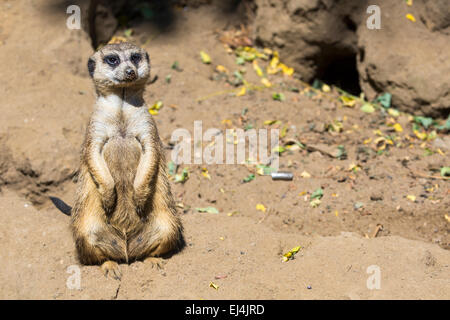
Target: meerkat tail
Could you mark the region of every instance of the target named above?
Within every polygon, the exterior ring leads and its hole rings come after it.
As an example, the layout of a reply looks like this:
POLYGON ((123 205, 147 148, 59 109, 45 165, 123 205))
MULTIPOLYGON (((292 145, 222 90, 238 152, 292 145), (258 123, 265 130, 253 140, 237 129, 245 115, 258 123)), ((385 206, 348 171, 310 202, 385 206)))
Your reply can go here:
POLYGON ((63 213, 68 216, 71 216, 72 208, 72 207, 67 204, 62 200, 56 197, 49 196, 50 199, 57 209, 61 211, 63 213))

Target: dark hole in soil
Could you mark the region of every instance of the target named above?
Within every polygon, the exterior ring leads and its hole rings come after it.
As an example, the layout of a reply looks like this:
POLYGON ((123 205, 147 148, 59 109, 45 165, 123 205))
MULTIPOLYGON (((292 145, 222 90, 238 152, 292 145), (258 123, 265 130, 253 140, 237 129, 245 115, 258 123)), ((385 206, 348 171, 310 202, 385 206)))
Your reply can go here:
POLYGON ((329 85, 334 85, 344 90, 353 95, 359 96, 361 92, 361 88, 359 82, 359 75, 357 70, 357 66, 356 55, 347 56, 338 58, 331 61, 316 77, 321 80, 325 83, 329 85))

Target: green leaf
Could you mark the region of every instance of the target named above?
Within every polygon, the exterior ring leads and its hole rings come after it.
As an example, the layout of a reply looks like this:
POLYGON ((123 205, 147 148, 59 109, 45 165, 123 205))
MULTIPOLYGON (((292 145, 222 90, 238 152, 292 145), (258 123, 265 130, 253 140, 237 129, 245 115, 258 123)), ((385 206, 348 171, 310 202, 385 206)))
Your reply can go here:
POLYGON ((241 65, 245 64, 245 59, 243 57, 239 56, 240 57, 237 57, 235 62, 237 63, 235 64, 241 65))
POLYGON ((280 154, 286 151, 286 148, 282 147, 284 146, 279 146, 274 148, 273 147, 272 151, 280 153, 280 154))
POLYGON ((364 203, 360 202, 356 202, 354 205, 354 209, 359 209, 364 207, 364 203))
POLYGON ((124 35, 128 38, 129 36, 130 38, 133 33, 133 29, 129 28, 130 29, 127 29, 124 31, 124 35))
POLYGON ((375 101, 380 103, 384 108, 389 108, 391 105, 392 95, 389 93, 383 93, 382 95, 378 96, 375 100, 375 101))
POLYGON ((165 81, 167 84, 171 83, 171 75, 170 74, 165 77, 165 81))
POLYGON ((263 175, 269 175, 273 172, 274 172, 278 171, 276 169, 266 165, 261 164, 257 164, 259 165, 256 165, 257 171, 258 174, 263 175))
POLYGON ((273 100, 280 101, 284 101, 285 99, 285 95, 282 93, 273 93, 272 96, 273 100))
POLYGON ((438 130, 450 130, 450 114, 448 118, 445 123, 446 124, 437 127, 438 130))
POLYGON ((347 152, 344 146, 343 145, 339 145, 338 148, 338 152, 336 158, 340 160, 343 160, 347 158, 347 152))
POLYGON ((179 72, 184 71, 180 68, 179 63, 178 61, 174 61, 174 62, 171 67, 172 69, 177 71, 179 72))
POLYGON ((374 106, 370 103, 366 102, 366 104, 365 102, 361 108, 361 112, 362 111, 366 113, 373 113, 375 110, 374 106))
POLYGON ((179 174, 175 175, 175 183, 183 183, 188 179, 189 175, 188 169, 186 168, 184 168, 181 174, 179 174))
POLYGON ((243 182, 246 183, 247 183, 255 179, 255 175, 254 174, 249 174, 245 179, 244 177, 243 182))
POLYGON ((442 167, 440 172, 442 177, 450 176, 450 167, 442 167))
POLYGON ((244 128, 245 131, 249 130, 254 128, 253 124, 249 123, 245 125, 244 128))
POLYGON ((214 207, 206 207, 202 208, 196 208, 196 211, 201 212, 208 213, 217 214, 220 212, 214 207))
POLYGON ((416 123, 421 125, 426 129, 433 123, 433 119, 429 117, 416 116, 415 115, 414 120, 416 123))
POLYGON ((323 82, 317 79, 316 78, 313 82, 312 87, 319 90, 322 88, 323 82))
POLYGON ((313 192, 311 196, 311 199, 321 199, 323 196, 323 189, 319 188, 313 192))
POLYGON ((177 166, 173 161, 169 161, 167 165, 168 169, 168 174, 171 176, 175 175, 177 167, 177 166))

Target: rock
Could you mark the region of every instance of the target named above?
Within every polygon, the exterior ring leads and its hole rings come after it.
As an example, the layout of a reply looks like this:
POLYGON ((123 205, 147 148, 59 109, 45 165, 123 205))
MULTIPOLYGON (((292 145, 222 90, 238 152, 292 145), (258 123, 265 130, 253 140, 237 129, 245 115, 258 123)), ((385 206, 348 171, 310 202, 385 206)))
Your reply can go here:
POLYGON ((441 139, 440 137, 436 138, 433 142, 433 145, 434 147, 443 149, 443 151, 446 150, 450 150, 450 136, 443 136, 441 139))
POLYGON ((303 80, 309 82, 316 78, 338 86, 351 93, 359 95, 362 90, 368 99, 373 99, 378 95, 385 92, 392 94, 392 106, 406 112, 436 117, 446 117, 450 110, 450 30, 450 7, 447 0, 426 0, 414 2, 413 6, 408 6, 404 1, 388 0, 378 2, 381 14, 381 29, 368 29, 365 22, 374 13, 367 14, 368 1, 298 0, 253 0, 256 8, 252 24, 253 36, 257 44, 278 49, 282 62, 295 69, 297 75, 303 80), (405 17, 409 13, 414 15, 416 22, 412 22, 405 17))
POLYGON ((375 201, 382 201, 383 199, 383 194, 381 193, 372 193, 370 197, 370 200, 375 201))
POLYGON ((279 51, 282 62, 294 68, 304 81, 310 81, 317 77, 321 77, 329 66, 334 63, 356 55, 357 46, 356 27, 361 21, 365 1, 295 0, 284 0, 280 1, 266 0, 255 0, 257 9, 255 15, 252 28, 256 42, 264 46, 276 47, 279 51))
MULTIPOLYGON (((391 0, 383 2, 380 6, 381 12, 381 30, 372 30, 362 27, 358 28, 358 67, 361 87, 369 99, 373 99, 378 93, 387 92, 392 93, 392 105, 403 111, 435 117, 442 117, 449 113, 450 107, 450 48, 450 36, 443 33, 430 31, 420 19, 420 7, 410 7, 401 2, 391 0), (415 23, 405 18, 409 12, 418 18, 415 23)), ((450 13, 450 9, 448 4, 441 9, 445 12, 450 13)))

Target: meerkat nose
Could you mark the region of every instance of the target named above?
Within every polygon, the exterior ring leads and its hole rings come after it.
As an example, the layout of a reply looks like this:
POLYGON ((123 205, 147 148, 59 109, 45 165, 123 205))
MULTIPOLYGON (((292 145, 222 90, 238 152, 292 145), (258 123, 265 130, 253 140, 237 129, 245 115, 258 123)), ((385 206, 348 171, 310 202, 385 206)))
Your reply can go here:
POLYGON ((134 70, 130 67, 128 67, 125 71, 127 79, 132 80, 136 78, 136 74, 134 70))

